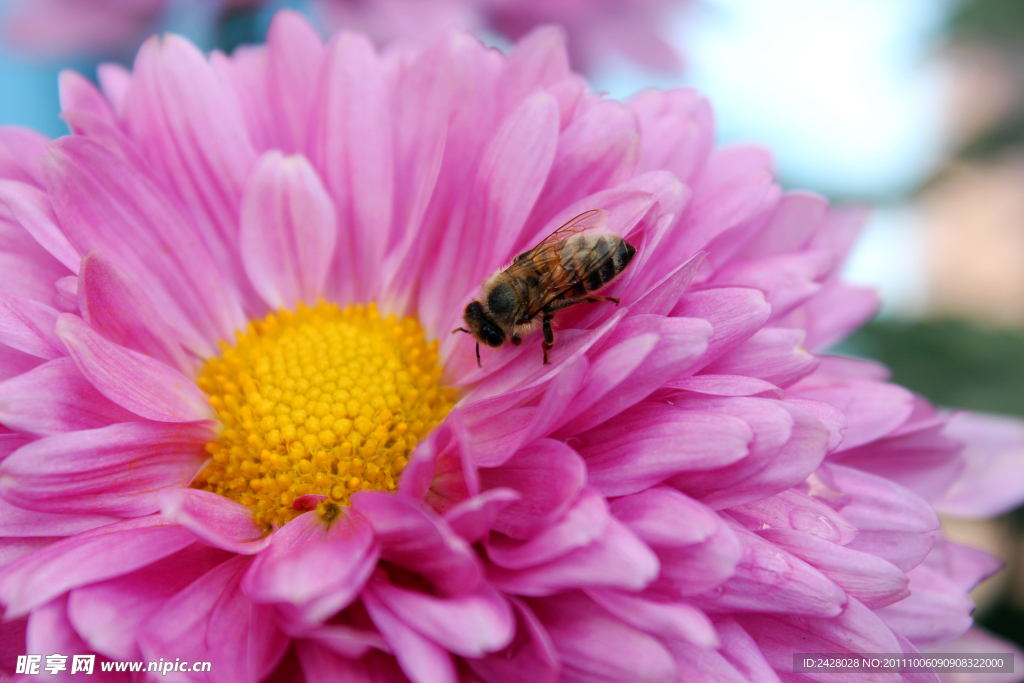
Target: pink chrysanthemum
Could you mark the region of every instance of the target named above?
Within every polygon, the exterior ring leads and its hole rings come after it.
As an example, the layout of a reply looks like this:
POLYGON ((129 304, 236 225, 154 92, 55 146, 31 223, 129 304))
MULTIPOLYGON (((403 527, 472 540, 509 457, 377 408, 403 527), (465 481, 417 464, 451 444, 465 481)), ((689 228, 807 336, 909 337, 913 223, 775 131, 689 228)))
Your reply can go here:
MULTIPOLYGON (((875 297, 838 281, 835 270, 858 230, 861 212, 832 210, 814 194, 779 192, 764 151, 714 148, 710 107, 693 91, 647 92, 624 104, 595 96, 571 70, 557 30, 529 34, 508 57, 454 33, 425 48, 376 52, 361 35, 338 35, 326 47, 297 14, 281 13, 265 46, 207 58, 173 35, 145 43, 130 73, 114 65, 101 70, 102 94, 75 73, 61 78, 61 100, 73 135, 49 143, 21 129, 0 131, 0 222, 5 244, 0 315, 0 518, 2 638, 16 653, 95 653, 109 659, 211 661, 211 672, 177 677, 224 681, 294 680, 473 681, 791 681, 793 652, 911 652, 954 639, 971 627, 969 588, 997 566, 991 557, 942 539, 932 505, 956 481, 966 456, 944 430, 947 419, 867 362, 811 354, 841 338, 873 313, 875 297), (560 312, 550 367, 541 364, 540 337, 484 353, 478 369, 471 337, 449 334, 486 276, 570 218, 592 208, 608 211, 608 229, 638 247, 633 262, 608 291, 623 303, 582 305, 560 312)), ((957 491, 959 504, 979 498, 969 481, 957 491)), ((1000 505, 1022 494, 1003 490, 1000 505)))
MULTIPOLYGON (((364 31, 381 45, 396 40, 420 42, 446 29, 489 30, 514 41, 540 25, 559 24, 568 33, 572 62, 577 68, 587 67, 611 51, 651 67, 668 71, 680 69, 678 52, 663 39, 661 29, 673 7, 683 6, 689 0, 313 0, 312 9, 331 29, 364 31)), ((7 34, 14 43, 25 50, 46 54, 66 54, 84 51, 133 49, 157 24, 170 0, 15 0, 7 21, 7 34)), ((193 0, 223 7, 259 5, 266 0, 193 0)))

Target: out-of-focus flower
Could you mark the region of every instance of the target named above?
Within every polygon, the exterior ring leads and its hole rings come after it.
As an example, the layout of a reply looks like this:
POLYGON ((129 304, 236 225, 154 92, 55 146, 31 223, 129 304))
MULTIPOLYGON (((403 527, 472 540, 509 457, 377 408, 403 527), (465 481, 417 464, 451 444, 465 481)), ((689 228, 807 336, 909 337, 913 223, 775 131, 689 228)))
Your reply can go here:
POLYGON ((317 7, 329 25, 337 29, 355 29, 365 32, 382 44, 396 39, 421 42, 445 28, 456 27, 474 30, 487 29, 515 41, 541 25, 556 24, 566 30, 572 66, 584 70, 610 53, 616 53, 640 64, 666 71, 676 71, 681 67, 678 52, 663 39, 663 31, 672 11, 689 4, 688 0, 319 0, 317 7))
MULTIPOLYGON (((314 0, 312 9, 332 30, 357 30, 369 35, 380 44, 398 40, 426 43, 445 29, 488 30, 515 40, 542 24, 560 24, 568 34, 572 61, 577 68, 585 68, 610 51, 659 70, 674 71, 680 67, 678 53, 663 39, 661 30, 673 9, 687 4, 689 0, 314 0)), ((6 31, 11 41, 22 49, 46 55, 133 49, 152 29, 171 0, 17 0, 6 21, 6 31)), ((228 7, 262 4, 261 0, 190 0, 228 7)))
POLYGON ((969 588, 997 567, 992 557, 942 539, 933 506, 965 467, 961 444, 945 433, 947 417, 886 378, 880 365, 811 353, 835 342, 873 314, 875 297, 841 282, 835 273, 862 223, 861 211, 831 209, 820 196, 779 191, 766 152, 746 148, 714 149, 711 108, 694 91, 646 92, 623 104, 594 95, 570 68, 560 32, 547 28, 526 36, 507 57, 458 32, 424 47, 376 52, 364 36, 341 34, 325 46, 301 17, 282 12, 272 24, 267 46, 205 57, 180 37, 148 40, 131 70, 101 68, 102 94, 76 73, 61 77, 61 100, 72 135, 50 143, 16 128, 0 131, 3 268, 0 278, 0 449, 0 599, 6 611, 4 638, 39 653, 94 652, 111 659, 210 661, 211 672, 178 675, 198 680, 259 681, 276 672, 307 680, 554 681, 794 680, 792 653, 912 652, 957 638, 971 626, 969 588), (562 310, 549 366, 542 365, 539 336, 475 357, 472 338, 450 334, 485 277, 572 217, 592 209, 607 211, 607 230, 637 246, 632 263, 607 292, 622 300, 562 310))
MULTIPOLYGON (((158 27, 159 21, 170 3, 169 0, 11 0, 3 19, 4 39, 13 47, 32 54, 47 57, 98 53, 107 54, 133 51, 141 41, 158 27)), ((226 8, 237 6, 258 4, 260 0, 193 0, 226 8)))

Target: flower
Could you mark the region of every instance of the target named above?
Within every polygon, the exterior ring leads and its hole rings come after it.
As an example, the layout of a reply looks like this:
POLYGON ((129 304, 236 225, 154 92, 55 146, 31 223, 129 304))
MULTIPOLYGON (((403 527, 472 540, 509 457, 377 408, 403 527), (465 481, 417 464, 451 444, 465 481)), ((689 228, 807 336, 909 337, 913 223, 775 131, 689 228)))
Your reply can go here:
MULTIPOLYGON (((23 51, 42 56, 53 57, 83 53, 116 53, 133 51, 139 44, 158 24, 170 5, 169 0, 12 0, 5 11, 4 22, 4 38, 12 45, 23 51)), ((257 4, 259 0, 200 0, 208 4, 226 7, 257 4)))
POLYGON ((943 432, 948 418, 886 378, 880 365, 810 353, 840 339, 874 312, 875 297, 841 282, 835 272, 860 226, 862 211, 831 208, 817 195, 779 191, 766 152, 744 148, 714 149, 711 109, 694 91, 647 92, 622 105, 593 94, 571 70, 559 30, 536 30, 505 56, 454 32, 425 47, 376 52, 362 35, 336 35, 326 47, 303 19, 286 11, 274 18, 267 46, 205 57, 177 36, 147 40, 130 72, 113 65, 99 70, 102 93, 75 73, 61 76, 61 101, 72 135, 49 143, 18 128, 0 133, 5 271, 0 318, 0 449, 0 601, 6 610, 5 637, 36 653, 91 652, 112 660, 210 662, 209 672, 175 673, 196 680, 257 681, 276 675, 308 680, 772 680, 791 673, 793 652, 908 652, 954 639, 971 626, 968 588, 997 567, 989 556, 942 539, 933 506, 965 467, 961 444, 943 432), (485 277, 574 216, 595 208, 638 251, 610 292, 622 302, 573 306, 559 313, 550 365, 542 365, 539 335, 475 357, 473 339, 451 333, 485 277))
MULTIPOLYGON (((673 8, 687 4, 684 0, 315 0, 312 11, 334 30, 359 30, 382 44, 396 40, 424 42, 447 28, 492 31, 514 41, 543 24, 559 24, 568 32, 573 65, 586 69, 612 50, 643 65, 666 71, 678 71, 681 65, 677 51, 662 38, 658 27, 673 8)), ((49 55, 82 52, 132 50, 156 25, 169 4, 167 0, 17 0, 8 15, 6 31, 12 42, 27 51, 49 55)), ((259 0, 202 0, 207 3, 230 8, 264 4, 259 0)))

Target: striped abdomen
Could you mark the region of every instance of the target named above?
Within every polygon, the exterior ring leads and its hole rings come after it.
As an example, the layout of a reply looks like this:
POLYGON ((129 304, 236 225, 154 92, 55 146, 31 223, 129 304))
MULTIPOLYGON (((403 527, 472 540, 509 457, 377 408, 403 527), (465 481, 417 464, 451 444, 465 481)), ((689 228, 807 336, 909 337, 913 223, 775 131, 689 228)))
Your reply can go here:
POLYGON ((583 297, 600 289, 617 277, 628 265, 636 252, 635 248, 620 237, 609 235, 577 235, 561 243, 559 253, 561 264, 573 285, 558 296, 562 299, 583 297))

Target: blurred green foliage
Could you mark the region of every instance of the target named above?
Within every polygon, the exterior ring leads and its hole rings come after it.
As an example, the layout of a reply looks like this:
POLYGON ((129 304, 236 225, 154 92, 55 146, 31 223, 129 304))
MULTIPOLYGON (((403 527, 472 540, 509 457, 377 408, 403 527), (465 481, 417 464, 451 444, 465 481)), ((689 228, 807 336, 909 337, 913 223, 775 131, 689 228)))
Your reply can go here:
POLYGON ((1024 330, 984 327, 971 323, 953 320, 936 320, 908 322, 882 319, 871 323, 861 329, 836 348, 836 352, 876 359, 889 366, 893 373, 892 380, 925 396, 937 405, 1024 416, 1024 330))
POLYGON ((961 39, 1017 45, 1024 45, 1024 3, 1019 0, 966 0, 958 5, 951 14, 947 26, 947 33, 954 39, 961 39))

